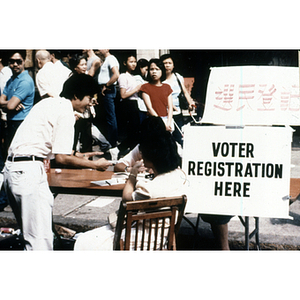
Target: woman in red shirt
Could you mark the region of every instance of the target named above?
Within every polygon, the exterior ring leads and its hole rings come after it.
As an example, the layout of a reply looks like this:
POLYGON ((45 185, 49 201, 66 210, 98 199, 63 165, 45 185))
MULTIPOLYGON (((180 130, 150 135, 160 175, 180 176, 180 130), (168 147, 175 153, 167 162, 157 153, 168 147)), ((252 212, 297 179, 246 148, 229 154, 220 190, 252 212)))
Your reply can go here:
POLYGON ((173 110, 172 89, 168 84, 162 83, 166 78, 166 71, 164 65, 162 61, 158 59, 151 59, 149 62, 148 74, 147 78, 148 82, 141 87, 142 97, 148 110, 148 114, 154 116, 158 116, 162 118, 165 123, 167 130, 171 132, 174 130, 173 117, 173 110))

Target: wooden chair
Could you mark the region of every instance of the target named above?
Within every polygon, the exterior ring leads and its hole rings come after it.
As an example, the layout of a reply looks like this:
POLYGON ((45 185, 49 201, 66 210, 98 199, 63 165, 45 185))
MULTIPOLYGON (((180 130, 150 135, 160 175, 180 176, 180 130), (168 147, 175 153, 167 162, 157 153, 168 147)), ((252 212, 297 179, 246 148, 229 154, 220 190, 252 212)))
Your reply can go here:
POLYGON ((118 216, 114 239, 113 250, 176 250, 176 236, 179 230, 187 199, 185 195, 177 197, 169 197, 127 202, 121 201, 118 216))

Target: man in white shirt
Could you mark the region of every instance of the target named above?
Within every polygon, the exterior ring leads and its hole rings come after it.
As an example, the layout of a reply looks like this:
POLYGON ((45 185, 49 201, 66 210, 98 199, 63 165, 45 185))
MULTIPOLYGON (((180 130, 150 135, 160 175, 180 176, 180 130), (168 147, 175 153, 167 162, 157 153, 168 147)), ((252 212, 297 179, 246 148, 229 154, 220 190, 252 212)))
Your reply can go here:
POLYGON ((6 163, 4 169, 4 184, 9 201, 18 223, 21 227, 25 242, 26 250, 53 250, 52 217, 53 196, 49 188, 43 160, 54 158, 58 164, 68 165, 79 168, 90 168, 105 171, 112 164, 103 158, 96 160, 87 159, 97 153, 88 153, 84 158, 82 154, 72 152, 75 119, 74 111, 82 113, 96 101, 93 97, 97 90, 97 85, 90 75, 82 74, 77 74, 70 77, 65 83, 60 97, 48 98, 37 103, 30 112, 18 129, 10 146, 6 163))
POLYGON ((108 49, 98 50, 97 55, 104 61, 100 68, 100 71, 98 77, 98 83, 100 86, 101 94, 103 105, 105 112, 106 121, 107 125, 107 139, 113 148, 117 146, 118 134, 117 121, 115 109, 116 87, 117 81, 120 75, 119 70, 119 63, 115 56, 111 55, 108 49))
POLYGON ((68 79, 71 74, 71 70, 67 68, 67 67, 63 65, 60 59, 61 59, 61 51, 57 50, 49 50, 51 59, 51 61, 54 65, 55 79, 55 92, 54 97, 59 96, 62 90, 64 82, 68 79))
POLYGON ((36 75, 36 85, 42 99, 50 97, 54 97, 55 91, 55 74, 54 65, 51 61, 50 57, 50 53, 46 50, 41 50, 37 51, 35 56, 37 64, 39 70, 37 74, 36 75))

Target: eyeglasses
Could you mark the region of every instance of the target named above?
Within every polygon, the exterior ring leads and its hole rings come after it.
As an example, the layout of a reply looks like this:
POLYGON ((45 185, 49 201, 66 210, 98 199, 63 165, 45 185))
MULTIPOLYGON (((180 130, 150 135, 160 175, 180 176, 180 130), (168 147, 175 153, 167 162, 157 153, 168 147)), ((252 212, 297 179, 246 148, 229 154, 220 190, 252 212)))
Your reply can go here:
POLYGON ((23 61, 22 59, 9 59, 9 64, 13 64, 12 65, 16 63, 19 65, 20 65, 24 62, 23 61))

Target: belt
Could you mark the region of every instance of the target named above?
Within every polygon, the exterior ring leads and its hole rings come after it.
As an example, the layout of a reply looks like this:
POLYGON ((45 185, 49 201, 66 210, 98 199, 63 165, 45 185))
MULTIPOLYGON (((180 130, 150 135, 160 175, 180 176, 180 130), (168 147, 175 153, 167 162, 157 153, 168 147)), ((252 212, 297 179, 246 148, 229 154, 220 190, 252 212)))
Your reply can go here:
POLYGON ((45 160, 43 158, 32 155, 30 156, 25 156, 15 157, 11 157, 11 156, 6 159, 9 161, 17 162, 24 161, 41 161, 45 160))

